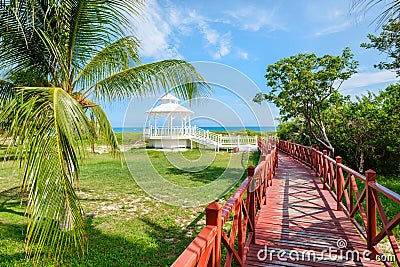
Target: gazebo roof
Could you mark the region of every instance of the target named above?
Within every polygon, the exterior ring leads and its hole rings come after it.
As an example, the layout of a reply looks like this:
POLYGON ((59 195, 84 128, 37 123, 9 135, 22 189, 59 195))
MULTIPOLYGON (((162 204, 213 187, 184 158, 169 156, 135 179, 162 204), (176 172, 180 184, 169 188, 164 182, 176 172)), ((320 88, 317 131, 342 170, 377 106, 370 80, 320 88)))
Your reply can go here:
POLYGON ((172 113, 189 114, 193 114, 194 112, 178 104, 172 103, 166 103, 155 107, 155 108, 146 111, 146 113, 159 114, 168 114, 172 113))
POLYGON ((179 99, 174 96, 170 94, 168 94, 159 100, 163 103, 147 111, 146 112, 146 113, 153 114, 193 114, 194 112, 178 104, 179 99))
POLYGON ((170 93, 166 95, 160 99, 162 103, 167 102, 178 103, 179 99, 171 94, 170 93))

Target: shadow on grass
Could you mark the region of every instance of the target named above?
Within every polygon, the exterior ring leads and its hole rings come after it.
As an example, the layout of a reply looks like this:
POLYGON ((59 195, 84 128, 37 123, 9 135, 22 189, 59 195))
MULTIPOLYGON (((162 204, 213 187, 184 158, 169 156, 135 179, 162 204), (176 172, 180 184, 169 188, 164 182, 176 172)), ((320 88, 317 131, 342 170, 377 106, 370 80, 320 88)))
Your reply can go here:
POLYGON ((213 181, 220 177, 226 169, 225 167, 215 167, 211 166, 206 169, 202 171, 201 172, 197 171, 198 167, 191 169, 193 168, 186 168, 185 170, 174 168, 176 167, 171 167, 167 168, 166 174, 176 175, 181 177, 182 176, 186 177, 188 180, 201 182, 205 184, 213 181))
MULTIPOLYGON (((219 178, 225 171, 228 167, 220 167, 210 166, 201 171, 198 171, 199 167, 180 169, 173 167, 168 167, 166 173, 166 174, 175 175, 180 177, 185 177, 189 180, 199 182, 206 184, 211 182, 219 178)), ((247 166, 250 165, 257 166, 260 158, 260 153, 242 153, 241 158, 241 164, 243 168, 247 170, 247 166)), ((237 169, 239 173, 241 171, 236 168, 232 169, 237 169)))
MULTIPOLYGON (((192 241, 193 237, 186 235, 187 229, 181 229, 178 225, 163 226, 151 218, 135 218, 145 228, 139 230, 132 227, 132 232, 127 232, 122 235, 116 235, 104 233, 104 230, 99 230, 98 227, 102 223, 102 219, 93 219, 87 218, 85 224, 89 241, 88 250, 84 257, 80 258, 77 254, 69 252, 63 262, 39 262, 39 266, 148 266, 169 266, 186 247, 192 241)), ((25 261, 24 243, 26 224, 0 224, 0 244, 4 246, 0 250, 0 266, 32 266, 32 262, 25 261)), ((188 226, 189 229, 194 227, 188 226)))
POLYGON ((205 226, 200 226, 200 228, 196 230, 196 226, 201 219, 206 217, 203 213, 198 216, 185 228, 180 227, 175 225, 173 226, 164 227, 155 221, 144 218, 140 218, 145 224, 151 227, 147 233, 150 236, 155 239, 160 249, 159 257, 164 259, 163 261, 159 261, 157 266, 170 266, 176 259, 186 248, 193 240, 202 229, 205 226))
MULTIPOLYGON (((249 153, 247 154, 248 156, 248 162, 247 160, 248 165, 256 166, 258 165, 260 160, 261 154, 258 150, 257 152, 249 153)), ((246 154, 245 153, 243 153, 242 158, 242 165, 244 164, 243 161, 245 161, 244 158, 246 154)), ((245 166, 247 166, 246 164, 245 166)))
POLYGON ((18 198, 20 195, 20 188, 18 185, 17 187, 9 188, 11 189, 4 190, 0 192, 0 201, 14 200, 18 198))
POLYGON ((3 155, 5 156, 0 156, 0 161, 12 161, 17 159, 18 158, 14 155, 3 155))
POLYGON ((20 211, 17 210, 21 208, 21 198, 20 187, 15 187, 0 192, 0 213, 4 212, 22 216, 24 216, 24 212, 20 211))
MULTIPOLYGON (((195 227, 199 220, 205 215, 200 215, 186 228, 182 228, 173 223, 166 223, 160 218, 156 219, 152 217, 134 218, 141 223, 135 223, 144 227, 139 230, 132 227, 132 232, 128 232, 121 236, 106 234, 96 227, 101 221, 96 222, 97 219, 92 219, 88 218, 86 222, 86 228, 89 239, 89 246, 88 253, 82 260, 75 257, 70 257, 65 260, 64 264, 68 266, 170 266, 180 254, 190 243, 197 234, 195 227), (188 231, 194 231, 192 236, 187 235, 188 231)), ((165 218, 166 222, 171 219, 165 218)))

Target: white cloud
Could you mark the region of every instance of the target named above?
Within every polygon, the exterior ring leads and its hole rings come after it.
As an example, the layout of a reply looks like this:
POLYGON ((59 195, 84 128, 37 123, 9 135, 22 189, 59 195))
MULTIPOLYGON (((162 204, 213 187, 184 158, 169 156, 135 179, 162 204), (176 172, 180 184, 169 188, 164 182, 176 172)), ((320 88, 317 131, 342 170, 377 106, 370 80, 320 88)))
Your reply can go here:
POLYGON ((206 21, 204 17, 198 15, 194 12, 189 12, 190 16, 192 19, 192 21, 188 23, 197 24, 207 42, 212 45, 217 45, 218 42, 220 38, 220 34, 214 29, 210 28, 209 24, 206 21))
POLYGON ((156 0, 147 0, 140 17, 133 23, 136 30, 136 34, 141 42, 142 55, 146 57, 150 57, 158 60, 170 58, 184 58, 179 52, 181 37, 200 35, 205 41, 203 47, 206 52, 215 59, 220 59, 230 54, 232 49, 232 37, 230 32, 224 32, 216 28, 216 24, 226 23, 212 19, 199 13, 195 10, 177 6, 172 2, 167 1, 163 3, 156 0))
MULTIPOLYGON (((187 25, 190 27, 197 27, 200 31, 206 41, 205 49, 211 52, 212 57, 217 60, 221 58, 230 54, 232 45, 231 44, 231 34, 229 33, 221 34, 215 29, 211 27, 210 23, 212 20, 206 17, 199 14, 195 11, 191 10, 192 11, 187 11, 187 16, 179 20, 181 25, 187 25)), ((183 16, 185 14, 180 14, 183 16)))
POLYGON ((249 55, 248 52, 243 51, 239 51, 238 53, 239 57, 245 60, 248 60, 249 59, 249 55))
POLYGON ((221 58, 230 54, 232 46, 231 43, 231 35, 232 34, 228 33, 220 37, 219 42, 217 48, 218 49, 216 53, 213 56, 214 59, 221 59, 221 58))
POLYGON ((349 27, 352 24, 348 21, 345 22, 337 25, 333 25, 325 28, 315 33, 316 36, 319 36, 331 34, 343 31, 349 27))
POLYGON ((351 95, 351 91, 358 88, 365 87, 382 84, 392 82, 398 81, 398 78, 396 78, 396 74, 393 72, 385 70, 386 71, 372 72, 355 73, 349 80, 343 82, 341 89, 341 90, 349 91, 351 95))
POLYGON ((141 43, 142 53, 143 56, 151 57, 157 60, 175 58, 182 58, 184 57, 178 53, 179 43, 177 42, 171 42, 173 35, 173 30, 169 24, 162 15, 163 13, 156 0, 148 0, 139 19, 134 22, 137 36, 141 43))
POLYGON ((230 10, 225 12, 229 16, 234 19, 233 26, 247 30, 254 31, 258 31, 262 28, 266 28, 271 31, 279 29, 285 29, 286 27, 278 22, 279 20, 276 15, 275 8, 268 10, 264 8, 257 7, 253 5, 246 5, 248 6, 238 8, 234 10, 230 10))

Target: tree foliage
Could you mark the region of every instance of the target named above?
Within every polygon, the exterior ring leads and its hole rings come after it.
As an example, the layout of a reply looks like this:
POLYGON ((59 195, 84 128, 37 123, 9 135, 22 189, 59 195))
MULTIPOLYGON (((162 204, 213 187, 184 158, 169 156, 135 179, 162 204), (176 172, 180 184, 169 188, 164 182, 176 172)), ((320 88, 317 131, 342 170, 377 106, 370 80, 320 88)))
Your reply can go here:
MULTIPOLYGON (((327 110, 326 119, 327 130, 337 153, 341 155, 353 168, 357 169, 360 173, 364 172, 365 161, 371 159, 375 152, 374 140, 376 140, 379 126, 378 121, 378 116, 379 106, 374 94, 370 93, 366 96, 358 97, 356 101, 352 101, 348 100, 344 102, 339 106, 334 109, 327 110)), ((370 161, 366 163, 369 165, 370 161)))
POLYGON ((280 122, 277 129, 277 135, 279 139, 283 140, 287 140, 300 144, 309 145, 313 144, 313 140, 310 136, 308 130, 308 128, 304 120, 305 119, 299 118, 297 118, 299 117, 288 120, 289 121, 280 122))
POLYGON ((193 66, 181 60, 168 60, 146 64, 141 63, 138 51, 140 47, 135 36, 125 36, 130 27, 128 14, 140 14, 141 1, 107 0, 65 0, 61 1, 23 0, 16 1, 2 0, 0 5, 0 97, 2 105, 0 115, 0 124, 4 127, 5 135, 13 138, 16 149, 17 157, 21 162, 21 183, 24 194, 28 196, 26 211, 28 222, 26 240, 28 254, 38 257, 44 252, 49 256, 60 258, 66 253, 76 252, 80 254, 84 253, 87 240, 84 226, 83 211, 74 189, 78 185, 81 160, 85 155, 84 150, 89 142, 101 135, 113 154, 118 154, 119 150, 118 144, 108 118, 97 101, 110 102, 128 97, 145 95, 161 89, 174 88, 174 92, 180 96, 189 99, 206 92, 210 89, 193 66))
POLYGON ((370 41, 369 43, 362 43, 361 46, 367 49, 376 49, 387 56, 390 61, 382 61, 373 66, 382 70, 384 69, 389 70, 396 71, 397 76, 400 76, 400 57, 399 59, 400 51, 400 25, 398 20, 391 19, 388 24, 382 26, 382 30, 378 36, 371 34, 366 35, 370 41))
POLYGON ((307 125, 310 135, 323 146, 332 151, 334 149, 327 135, 324 122, 324 111, 342 101, 342 96, 337 92, 343 81, 349 79, 356 71, 358 62, 354 60, 349 48, 345 48, 341 56, 326 55, 321 57, 316 56, 314 53, 308 54, 298 54, 281 60, 268 66, 265 77, 267 80, 267 85, 272 88, 270 92, 266 94, 259 93, 253 100, 259 102, 266 100, 274 103, 279 108, 283 121, 291 118, 300 117, 304 119, 307 125))
MULTIPOLYGON (((373 169, 382 174, 397 175, 400 170, 400 84, 393 84, 377 94, 369 93, 367 95, 356 97, 355 101, 345 98, 340 104, 325 110, 324 121, 327 133, 335 150, 336 154, 342 156, 345 164, 357 170, 362 173, 367 169, 373 169)), ((301 120, 297 118, 284 123, 281 123, 278 128, 278 137, 287 140, 308 145, 317 143, 315 139, 307 140, 307 135, 308 131, 302 127, 301 120)))

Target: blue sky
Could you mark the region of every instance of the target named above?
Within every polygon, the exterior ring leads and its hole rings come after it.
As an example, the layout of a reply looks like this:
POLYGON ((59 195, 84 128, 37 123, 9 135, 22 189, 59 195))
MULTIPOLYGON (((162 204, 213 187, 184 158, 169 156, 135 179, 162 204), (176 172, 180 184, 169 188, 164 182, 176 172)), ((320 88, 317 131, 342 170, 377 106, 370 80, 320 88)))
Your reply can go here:
MULTIPOLYGON (((374 69, 373 64, 385 59, 383 55, 360 47, 360 43, 366 42, 368 33, 379 34, 375 20, 381 10, 379 6, 365 13, 351 9, 351 1, 345 0, 259 1, 195 1, 147 0, 141 17, 132 20, 138 37, 141 42, 143 63, 166 59, 177 58, 192 62, 208 62, 200 64, 199 71, 206 79, 212 75, 214 67, 208 68, 214 62, 218 69, 222 66, 236 71, 238 75, 234 73, 226 80, 233 80, 238 76, 245 80, 243 85, 255 88, 235 88, 227 81, 220 81, 218 77, 210 77, 212 83, 221 85, 215 87, 215 93, 211 96, 212 100, 190 106, 200 117, 202 113, 223 114, 218 107, 226 106, 237 113, 240 121, 246 125, 273 125, 278 113, 276 108, 266 103, 258 107, 250 103, 252 98, 257 91, 268 91, 264 77, 266 67, 283 58, 299 53, 315 53, 321 56, 325 54, 339 55, 345 46, 349 46, 360 64, 357 74, 343 84, 340 90, 342 94, 355 96, 364 93, 368 90, 376 92, 395 80, 395 75, 391 72, 374 69), (246 106, 257 114, 258 122, 254 121, 254 116, 249 112, 239 109, 239 105, 246 106), (241 93, 231 94, 239 90, 241 93)), ((141 126, 145 118, 144 111, 150 108, 156 99, 155 97, 146 99, 135 99, 130 103, 135 106, 128 112, 126 122, 124 116, 128 103, 119 103, 105 109, 113 126, 141 126)), ((226 114, 225 126, 237 125, 237 120, 229 120, 230 115, 226 114)))

